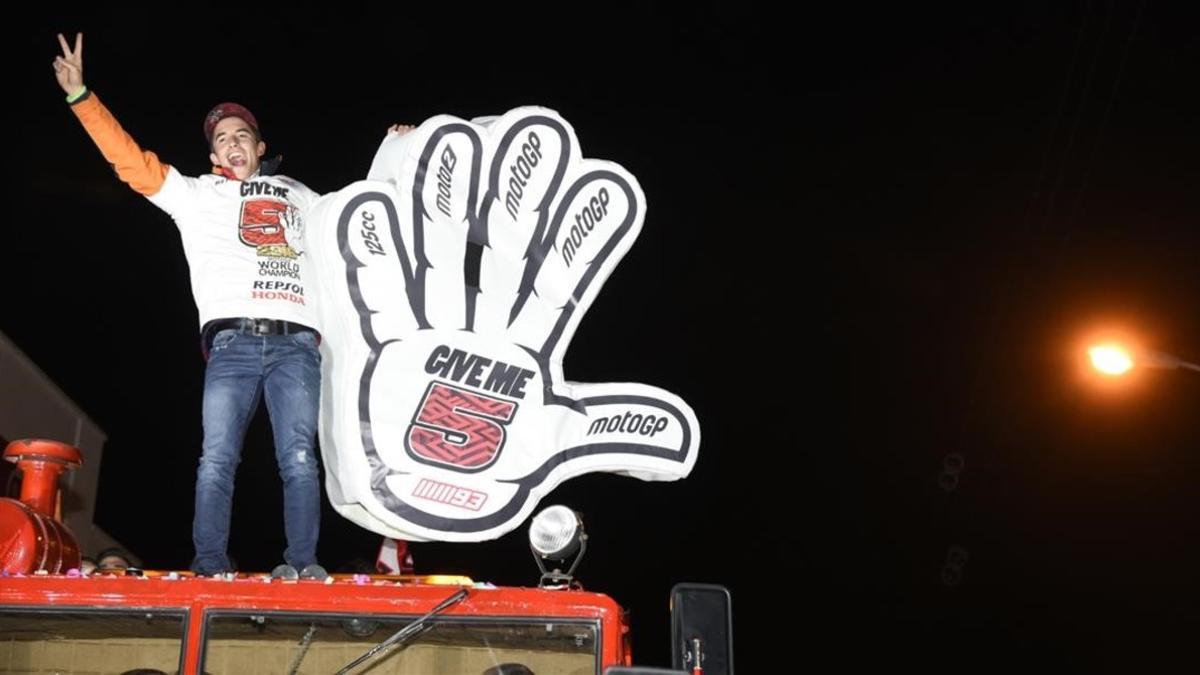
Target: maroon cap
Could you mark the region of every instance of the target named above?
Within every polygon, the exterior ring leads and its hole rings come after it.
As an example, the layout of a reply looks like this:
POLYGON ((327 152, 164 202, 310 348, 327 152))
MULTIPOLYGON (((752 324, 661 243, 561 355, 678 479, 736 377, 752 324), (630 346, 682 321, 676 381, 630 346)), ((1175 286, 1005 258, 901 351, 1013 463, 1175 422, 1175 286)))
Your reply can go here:
POLYGON ((226 102, 216 105, 206 116, 204 122, 204 132, 207 141, 211 144, 214 127, 221 121, 228 117, 238 117, 247 122, 255 131, 261 135, 256 118, 248 109, 238 103, 226 102))

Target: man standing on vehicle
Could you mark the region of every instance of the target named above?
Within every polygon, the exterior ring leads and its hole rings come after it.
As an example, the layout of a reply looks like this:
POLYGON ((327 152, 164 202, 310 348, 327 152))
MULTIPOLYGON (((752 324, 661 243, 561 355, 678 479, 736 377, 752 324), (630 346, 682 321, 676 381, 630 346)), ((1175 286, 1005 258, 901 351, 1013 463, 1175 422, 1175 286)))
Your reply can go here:
POLYGON ((274 173, 262 160, 266 150, 255 116, 237 103, 221 103, 205 116, 203 127, 214 172, 190 178, 141 149, 83 82, 82 35, 78 33, 73 48, 60 33, 61 55, 55 58, 53 68, 72 110, 122 181, 173 217, 180 232, 200 320, 203 350, 207 359, 203 405, 203 448, 197 475, 193 529, 195 552, 191 570, 206 576, 234 571, 227 551, 235 473, 246 428, 261 399, 265 399, 274 433, 276 458, 284 487, 284 515, 287 546, 283 560, 303 576, 325 576, 316 559, 320 512, 319 468, 314 447, 320 387, 320 361, 314 311, 304 290, 303 215, 318 195, 298 181, 274 173))

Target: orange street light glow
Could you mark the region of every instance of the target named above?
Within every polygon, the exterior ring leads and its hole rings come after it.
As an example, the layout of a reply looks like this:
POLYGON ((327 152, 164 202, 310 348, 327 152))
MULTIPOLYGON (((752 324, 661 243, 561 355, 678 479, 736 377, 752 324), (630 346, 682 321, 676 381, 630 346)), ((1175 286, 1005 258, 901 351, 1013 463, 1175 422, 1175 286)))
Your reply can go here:
POLYGON ((1114 345, 1102 345, 1093 347, 1088 350, 1093 367, 1102 373, 1113 376, 1119 376, 1124 374, 1132 368, 1134 364, 1133 359, 1125 349, 1114 345))

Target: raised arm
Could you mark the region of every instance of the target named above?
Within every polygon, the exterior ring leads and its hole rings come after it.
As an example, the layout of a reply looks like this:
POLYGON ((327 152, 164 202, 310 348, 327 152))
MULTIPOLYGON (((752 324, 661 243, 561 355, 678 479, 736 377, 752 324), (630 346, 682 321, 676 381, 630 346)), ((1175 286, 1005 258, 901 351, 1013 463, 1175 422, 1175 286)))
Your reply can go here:
POLYGON ((169 167, 160 161, 154 153, 142 150, 129 134, 123 129, 112 114, 83 83, 83 34, 77 32, 73 48, 61 33, 57 37, 63 53, 55 57, 53 64, 57 81, 65 93, 73 111, 105 158, 113 167, 119 178, 137 192, 146 196, 154 195, 160 190, 167 177, 169 167))

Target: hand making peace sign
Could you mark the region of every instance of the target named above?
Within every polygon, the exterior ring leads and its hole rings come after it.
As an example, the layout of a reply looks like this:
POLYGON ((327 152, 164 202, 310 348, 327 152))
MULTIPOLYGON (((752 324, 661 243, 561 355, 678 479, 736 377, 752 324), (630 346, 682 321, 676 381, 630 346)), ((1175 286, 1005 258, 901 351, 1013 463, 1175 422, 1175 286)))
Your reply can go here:
POLYGON ((57 37, 63 52, 61 56, 56 56, 53 65, 58 83, 69 97, 84 89, 83 78, 83 59, 82 55, 83 43, 82 33, 76 33, 74 50, 68 43, 65 37, 60 33, 57 37))

